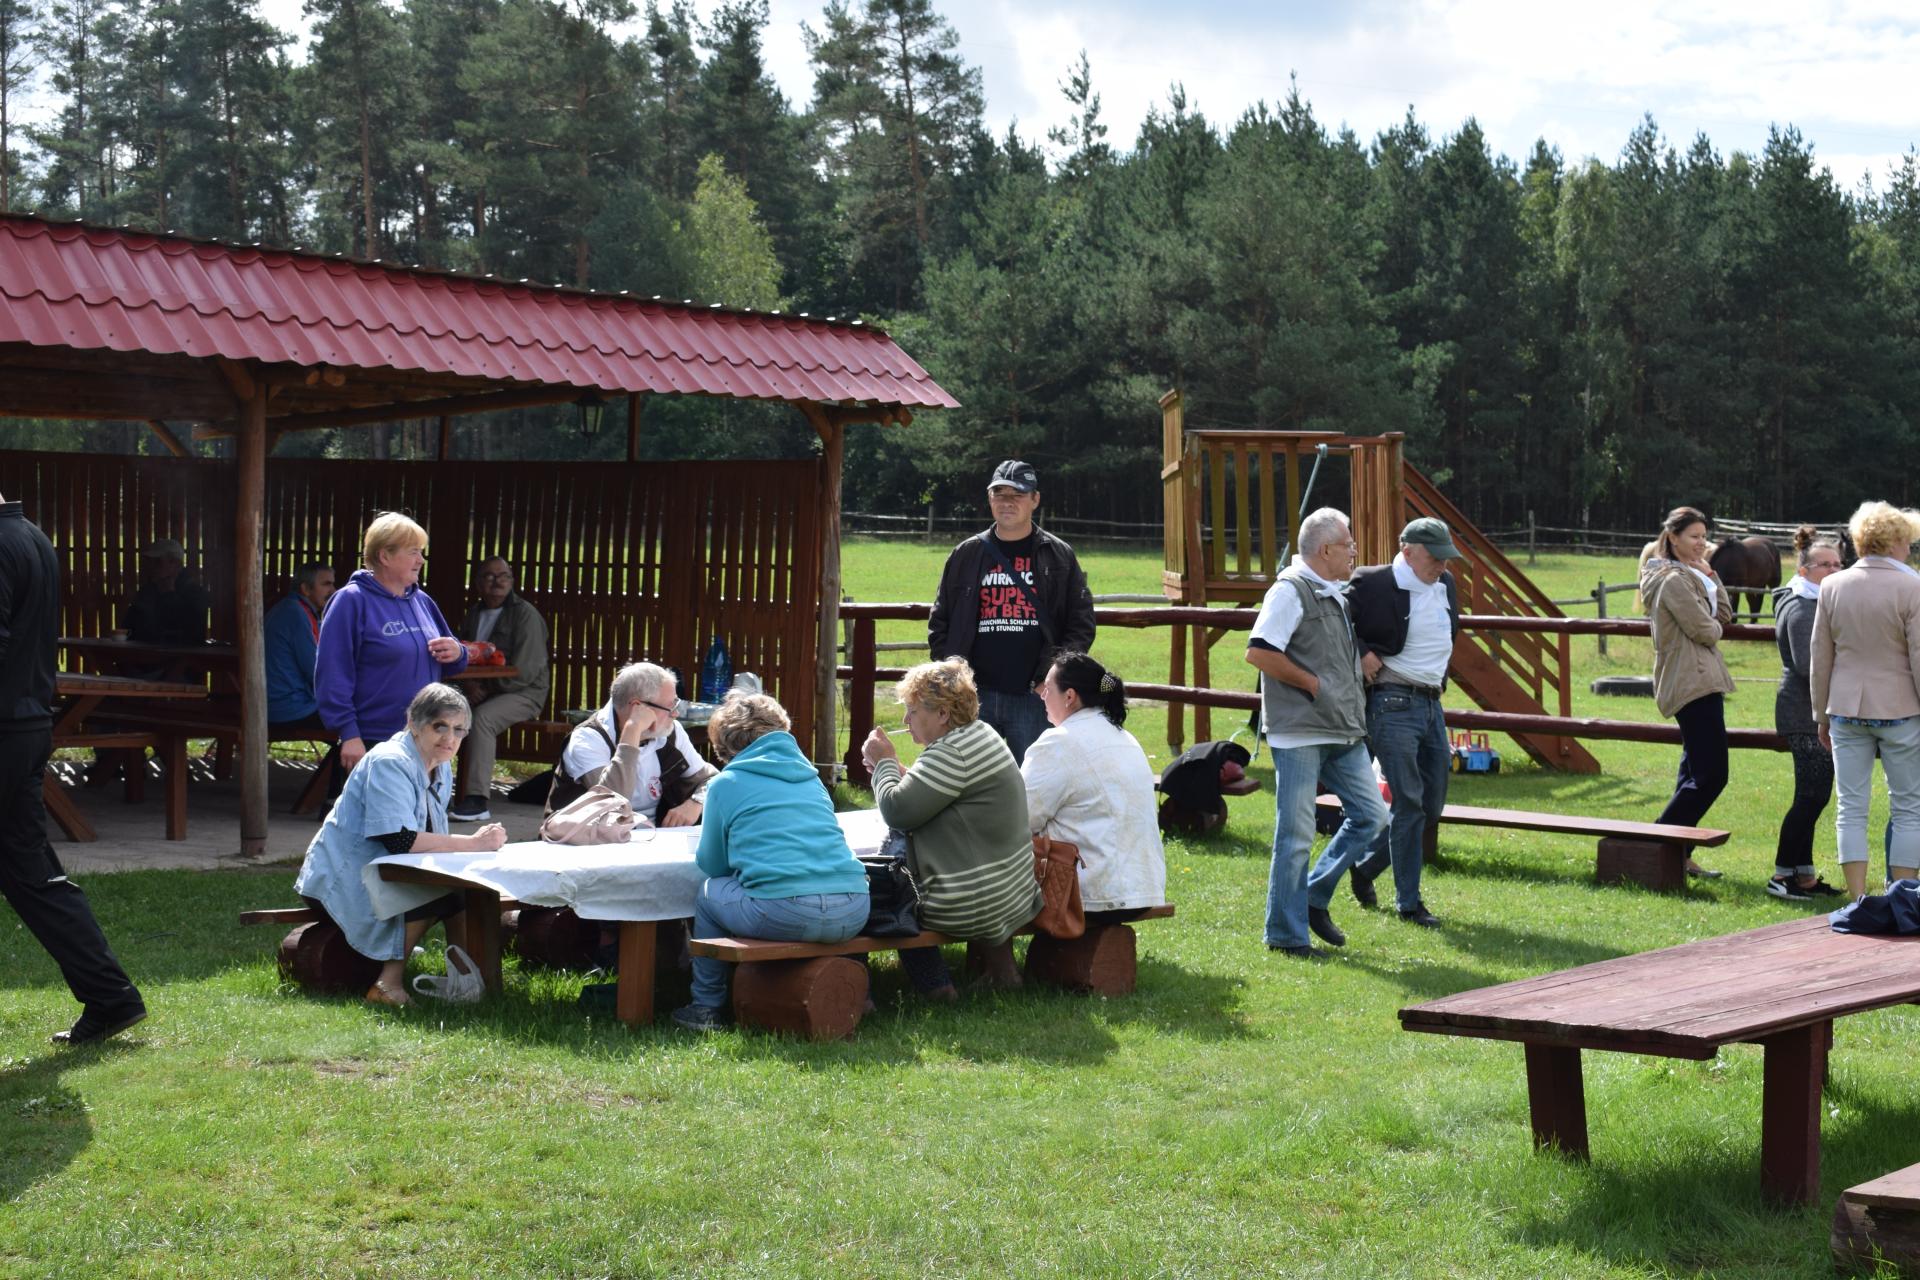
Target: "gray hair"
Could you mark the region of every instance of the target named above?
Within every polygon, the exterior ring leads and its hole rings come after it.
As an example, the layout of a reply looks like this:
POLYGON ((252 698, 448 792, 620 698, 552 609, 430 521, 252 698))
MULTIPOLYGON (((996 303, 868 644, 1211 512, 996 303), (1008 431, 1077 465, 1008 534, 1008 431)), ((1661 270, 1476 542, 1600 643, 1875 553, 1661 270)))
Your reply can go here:
POLYGON ((427 684, 410 701, 407 712, 409 728, 418 728, 429 724, 437 717, 456 712, 472 721, 470 703, 461 692, 449 685, 435 682, 427 684))
POLYGON ((303 564, 297 569, 295 577, 297 584, 311 589, 316 583, 319 575, 323 572, 331 570, 331 566, 324 562, 314 561, 303 564))
POLYGON ((772 696, 735 690, 728 693, 711 717, 707 726, 710 749, 717 760, 724 764, 760 738, 771 732, 789 732, 792 724, 781 705, 772 696))
POLYGON ((635 700, 652 701, 666 682, 673 679, 672 673, 661 666, 648 662, 638 662, 625 666, 616 673, 610 687, 609 700, 617 713, 635 700))
POLYGON ((1333 542, 1347 540, 1352 534, 1347 516, 1336 508, 1324 507, 1310 512, 1301 522, 1299 534, 1299 552, 1304 557, 1312 555, 1333 542))

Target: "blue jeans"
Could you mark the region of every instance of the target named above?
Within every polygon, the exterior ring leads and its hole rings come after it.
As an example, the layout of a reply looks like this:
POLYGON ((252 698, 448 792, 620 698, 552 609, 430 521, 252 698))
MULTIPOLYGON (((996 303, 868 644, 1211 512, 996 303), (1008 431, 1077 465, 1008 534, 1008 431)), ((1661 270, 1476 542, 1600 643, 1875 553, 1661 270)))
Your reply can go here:
POLYGON ((1370 854, 1358 871, 1373 876, 1392 864, 1397 909, 1410 912, 1420 905, 1426 829, 1438 823, 1446 802, 1451 762, 1450 745, 1439 699, 1404 687, 1376 684, 1368 693, 1368 742, 1392 793, 1390 821, 1373 842, 1370 854))
MULTIPOLYGON (((833 943, 857 936, 868 918, 870 905, 866 892, 756 899, 747 895, 736 876, 708 878, 697 896, 694 913, 694 936, 700 938, 731 936, 757 939, 833 943)), ((692 1003, 717 1008, 727 1005, 732 964, 696 955, 692 960, 692 1003)))
POLYGON ((1387 820, 1387 808, 1380 796, 1365 741, 1352 744, 1272 749, 1276 812, 1264 939, 1270 946, 1293 947, 1310 945, 1306 921, 1308 905, 1325 908, 1342 873, 1366 851, 1387 820), (1308 879, 1308 860, 1314 836, 1314 815, 1317 784, 1323 778, 1342 803, 1346 817, 1323 851, 1308 879))
POLYGON ((1008 693, 982 688, 979 692, 981 718, 998 731, 1009 747, 1017 764, 1024 763, 1024 753, 1038 737, 1049 728, 1044 702, 1032 692, 1008 693))

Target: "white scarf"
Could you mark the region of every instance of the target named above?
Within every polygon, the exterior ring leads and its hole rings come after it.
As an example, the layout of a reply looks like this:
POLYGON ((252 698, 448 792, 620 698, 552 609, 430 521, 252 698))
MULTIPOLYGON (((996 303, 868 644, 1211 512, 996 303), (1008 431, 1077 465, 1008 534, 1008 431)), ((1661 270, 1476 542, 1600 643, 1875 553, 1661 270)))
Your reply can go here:
POLYGON ((1819 592, 1819 584, 1810 581, 1797 572, 1790 580, 1786 586, 1793 597, 1805 600, 1817 601, 1819 592))
POLYGON ((1305 576, 1313 586, 1315 593, 1322 598, 1344 598, 1350 585, 1347 581, 1333 582, 1323 578, 1314 571, 1302 557, 1297 554, 1292 557, 1291 566, 1305 576))

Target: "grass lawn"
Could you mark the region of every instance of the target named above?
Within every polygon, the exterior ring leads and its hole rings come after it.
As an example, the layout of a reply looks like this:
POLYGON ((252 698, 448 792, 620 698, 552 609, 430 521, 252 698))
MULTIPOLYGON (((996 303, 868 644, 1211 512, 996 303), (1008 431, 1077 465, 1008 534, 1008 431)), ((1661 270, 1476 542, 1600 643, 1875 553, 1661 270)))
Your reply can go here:
MULTIPOLYGON (((932 1011, 914 1005, 888 963, 875 971, 879 1010, 849 1044, 813 1045, 735 1032, 696 1040, 663 1025, 637 1034, 574 1006, 580 977, 510 969, 504 998, 475 1008, 380 1011, 283 989, 271 963, 277 934, 232 923, 242 907, 290 904, 292 868, 94 876, 86 888, 155 1017, 106 1049, 55 1053, 44 1038, 73 1014, 52 967, 10 914, 0 918, 0 1276, 58 1276, 1589 1276, 1826 1274, 1827 1213, 1841 1188, 1909 1163, 1919 1108, 1902 1082, 1920 1016, 1906 1009, 1845 1019, 1832 1057, 1821 1203, 1801 1211, 1768 1210, 1757 1195, 1761 1051, 1740 1046, 1705 1064, 1600 1053, 1586 1055, 1593 1162, 1581 1166, 1531 1152, 1519 1047, 1402 1033, 1393 1014, 1404 1003, 1556 968, 1791 918, 1809 909, 1762 893, 1791 776, 1784 756, 1744 751, 1712 820, 1737 832, 1729 847, 1702 856, 1728 877, 1677 897, 1593 886, 1590 841, 1450 829, 1426 896, 1447 927, 1431 933, 1336 900, 1350 946, 1319 967, 1267 953, 1259 940, 1272 820, 1270 793, 1235 802, 1225 834, 1167 846, 1174 919, 1141 926, 1140 991, 1112 1002, 1025 991, 932 1011)), ((1677 749, 1598 742, 1599 777, 1547 775, 1506 742, 1501 775, 1456 780, 1463 801, 1650 818, 1666 798, 1677 749)), ((847 550, 849 592, 861 600, 928 599, 945 549, 854 540, 847 550)), ((1736 645, 1733 724, 1769 725, 1774 661, 1767 646, 1736 645)), ((1537 576, 1557 596, 1632 577, 1629 561, 1542 557, 1537 576)), ((1098 592, 1154 590, 1158 553, 1086 555, 1098 592)), ((1122 632, 1096 646, 1133 678, 1164 678, 1163 632, 1122 632)), ((1588 638, 1573 643, 1580 677, 1646 670, 1646 644, 1615 640, 1604 662, 1588 638)), ((1653 718, 1651 703, 1582 695, 1577 713, 1653 718)), ((1129 726, 1164 759, 1163 717, 1143 707, 1129 726)), ((1216 652, 1238 684, 1236 639, 1216 652)))

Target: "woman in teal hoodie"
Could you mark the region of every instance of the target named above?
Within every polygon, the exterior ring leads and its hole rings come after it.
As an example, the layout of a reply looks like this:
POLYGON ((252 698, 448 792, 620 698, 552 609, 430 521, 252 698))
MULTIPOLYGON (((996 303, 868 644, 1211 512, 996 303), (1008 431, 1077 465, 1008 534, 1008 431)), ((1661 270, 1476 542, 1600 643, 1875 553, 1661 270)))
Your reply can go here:
MULTIPOLYGON (((835 817, 831 798, 790 732, 790 721, 776 700, 765 695, 734 692, 715 711, 707 727, 711 753, 724 767, 709 783, 695 862, 708 877, 694 905, 694 937, 732 937, 836 943, 859 934, 870 912, 865 871, 851 851, 835 817)), ((692 1003, 674 1012, 674 1023, 692 1030, 713 1030, 728 1024, 729 964, 697 956, 693 959, 692 1003)))

